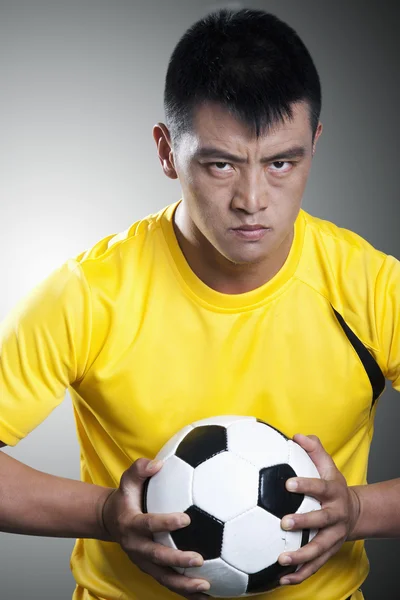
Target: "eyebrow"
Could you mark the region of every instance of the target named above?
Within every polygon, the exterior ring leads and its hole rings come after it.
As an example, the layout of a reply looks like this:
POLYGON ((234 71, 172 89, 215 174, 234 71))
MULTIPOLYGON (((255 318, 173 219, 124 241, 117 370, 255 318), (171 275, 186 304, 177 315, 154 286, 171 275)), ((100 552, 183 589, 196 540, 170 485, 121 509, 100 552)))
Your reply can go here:
MULTIPOLYGON (((194 154, 194 158, 221 158, 238 163, 247 163, 247 159, 239 156, 234 155, 224 150, 214 147, 200 147, 194 154)), ((279 159, 286 159, 301 158, 305 156, 306 152, 306 147, 297 145, 269 156, 261 158, 260 162, 265 163, 275 161, 279 159)))

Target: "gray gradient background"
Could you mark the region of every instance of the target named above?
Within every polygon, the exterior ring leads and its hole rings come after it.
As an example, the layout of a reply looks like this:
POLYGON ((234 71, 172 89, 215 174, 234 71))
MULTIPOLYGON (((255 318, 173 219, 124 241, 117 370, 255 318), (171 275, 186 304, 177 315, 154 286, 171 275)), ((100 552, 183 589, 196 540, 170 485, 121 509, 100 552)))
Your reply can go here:
MULTIPOLYGON (((296 29, 311 52, 321 76, 323 92, 322 132, 302 206, 311 213, 356 231, 381 250, 400 258, 400 239, 398 233, 398 142, 399 68, 399 3, 386 1, 349 1, 293 0, 245 2, 98 0, 0 0, 0 282, 0 319, 24 295, 58 265, 110 233, 125 229, 130 223, 180 198, 179 182, 167 179, 160 169, 151 127, 164 117, 162 102, 164 78, 169 56, 184 30, 212 8, 224 6, 264 8, 278 15, 296 29)), ((68 562, 74 541, 0 534, 0 599, 70 600, 74 585, 68 562)), ((79 479, 79 456, 69 395, 62 405, 19 446, 5 451, 39 470, 79 479)), ((388 385, 378 411, 369 471, 370 483, 400 476, 400 454, 398 448, 399 398, 388 385)), ((375 540, 366 542, 372 569, 364 588, 367 600, 400 598, 400 590, 396 592, 399 540, 375 540)))

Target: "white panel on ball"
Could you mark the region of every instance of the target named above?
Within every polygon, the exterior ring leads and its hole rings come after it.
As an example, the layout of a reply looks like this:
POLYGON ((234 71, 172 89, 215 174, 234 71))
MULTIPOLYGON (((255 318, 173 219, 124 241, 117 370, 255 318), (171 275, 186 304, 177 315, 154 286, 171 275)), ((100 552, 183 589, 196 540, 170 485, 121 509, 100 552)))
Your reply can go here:
POLYGON ((284 551, 295 551, 301 548, 302 535, 302 529, 297 531, 285 531, 285 542, 284 551))
POLYGON ((257 506, 225 524, 223 543, 221 557, 228 563, 238 569, 250 574, 260 571, 275 563, 279 554, 285 549, 285 533, 280 526, 280 520, 270 513, 257 506))
POLYGON ((151 477, 148 484, 147 501, 147 512, 152 513, 160 513, 183 512, 189 508, 192 504, 192 487, 194 468, 176 456, 171 456, 164 463, 160 471, 151 477))
POLYGON ((252 416, 225 415, 219 415, 207 418, 191 423, 194 427, 208 425, 218 425, 228 427, 233 423, 237 421, 251 421, 255 422, 256 418, 252 416))
MULTIPOLYGON (((287 531, 286 534, 285 552, 292 552, 297 550, 301 548, 302 534, 302 530, 297 531, 287 531)), ((313 539, 318 531, 316 530, 310 530, 308 542, 309 542, 313 539)), ((299 564, 296 569, 298 571, 304 564, 299 564)))
POLYGON ((210 582, 211 586, 208 593, 214 597, 228 597, 240 596, 245 593, 248 581, 248 576, 242 572, 229 565, 219 557, 218 559, 208 560, 200 567, 189 568, 185 569, 184 574, 190 577, 198 577, 203 578, 210 582))
POLYGON ((316 467, 307 453, 300 445, 290 439, 287 443, 289 448, 289 457, 288 462, 290 465, 298 475, 300 477, 321 478, 316 467))
POLYGON ((257 505, 258 497, 258 470, 253 466, 230 452, 222 452, 200 464, 194 471, 193 488, 193 498, 194 504, 211 515, 222 521, 227 521, 257 505))
POLYGON ((154 541, 155 541, 170 548, 177 549, 177 548, 169 532, 157 532, 153 534, 154 541))
POLYGON ((287 462, 289 450, 287 445, 288 441, 280 434, 273 429, 255 420, 253 421, 241 421, 234 423, 229 427, 227 432, 228 440, 228 450, 249 461, 259 469, 287 462))
MULTIPOLYGON (((290 450, 289 463, 299 477, 314 478, 321 479, 318 470, 305 450, 292 440, 291 439, 288 443, 290 450)), ((304 499, 297 512, 302 514, 321 509, 321 505, 318 500, 310 496, 304 496, 304 499)), ((315 536, 315 530, 310 538, 315 536)))
POLYGON ((177 448, 181 442, 186 436, 193 428, 189 425, 183 428, 170 438, 164 445, 157 454, 156 458, 160 460, 165 460, 171 456, 174 455, 177 448))
POLYGON ((321 505, 320 502, 316 499, 310 496, 304 496, 304 499, 298 510, 295 512, 303 514, 309 512, 310 512, 321 509, 321 505))

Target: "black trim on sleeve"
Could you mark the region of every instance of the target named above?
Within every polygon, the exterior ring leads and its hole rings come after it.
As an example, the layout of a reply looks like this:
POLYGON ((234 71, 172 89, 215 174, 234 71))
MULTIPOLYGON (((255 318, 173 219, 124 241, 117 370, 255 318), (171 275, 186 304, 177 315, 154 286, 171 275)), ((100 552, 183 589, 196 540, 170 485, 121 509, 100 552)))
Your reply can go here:
POLYGON ((350 328, 340 314, 332 307, 337 319, 343 330, 359 357, 362 363, 370 381, 372 387, 373 395, 371 408, 373 407, 375 402, 385 389, 386 381, 384 376, 377 362, 370 352, 350 328))

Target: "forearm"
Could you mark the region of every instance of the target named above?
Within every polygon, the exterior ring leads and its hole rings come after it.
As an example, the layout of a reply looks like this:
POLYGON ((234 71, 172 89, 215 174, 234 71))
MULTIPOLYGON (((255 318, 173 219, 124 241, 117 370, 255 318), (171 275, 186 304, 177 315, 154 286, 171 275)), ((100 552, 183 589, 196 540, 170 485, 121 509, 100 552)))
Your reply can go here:
POLYGON ((113 489, 42 473, 20 462, 0 451, 0 531, 19 534, 71 538, 92 538, 105 540, 109 539, 104 529, 102 521, 102 508, 105 500, 113 489))
POLYGON ((355 526, 348 540, 352 540, 372 538, 391 538, 400 537, 400 478, 362 486, 354 486, 350 489, 355 492, 359 500, 359 515, 355 526))

